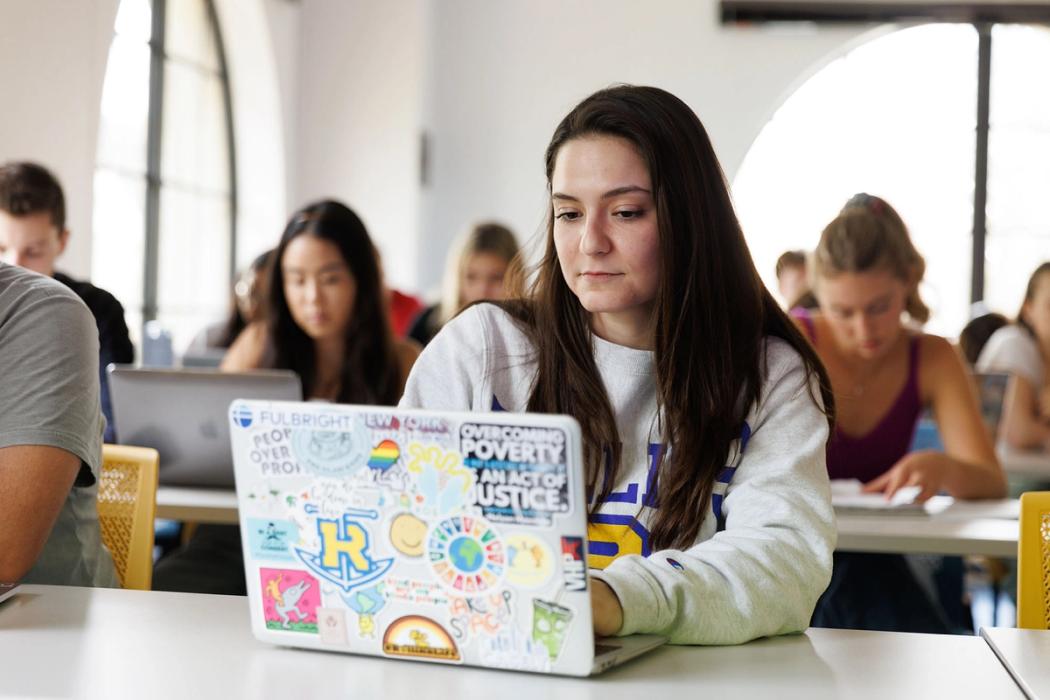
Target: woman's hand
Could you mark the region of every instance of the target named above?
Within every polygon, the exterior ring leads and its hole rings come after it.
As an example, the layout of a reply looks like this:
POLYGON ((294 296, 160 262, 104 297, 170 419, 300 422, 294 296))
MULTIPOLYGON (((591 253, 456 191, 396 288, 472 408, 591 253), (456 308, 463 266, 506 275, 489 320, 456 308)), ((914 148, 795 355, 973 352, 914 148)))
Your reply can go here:
POLYGON ((623 611, 618 598, 613 590, 607 584, 600 580, 591 578, 591 595, 593 626, 595 634, 599 636, 608 636, 616 634, 621 628, 623 624, 623 611))
POLYGON ((943 453, 932 450, 924 450, 907 454, 885 473, 864 485, 863 491, 868 493, 883 492, 889 501, 900 488, 908 486, 920 486, 920 492, 915 500, 919 502, 924 502, 942 490, 945 484, 947 472, 951 466, 950 462, 943 453))
POLYGON ((1044 387, 1038 392, 1039 417, 1044 424, 1050 422, 1050 387, 1044 387))

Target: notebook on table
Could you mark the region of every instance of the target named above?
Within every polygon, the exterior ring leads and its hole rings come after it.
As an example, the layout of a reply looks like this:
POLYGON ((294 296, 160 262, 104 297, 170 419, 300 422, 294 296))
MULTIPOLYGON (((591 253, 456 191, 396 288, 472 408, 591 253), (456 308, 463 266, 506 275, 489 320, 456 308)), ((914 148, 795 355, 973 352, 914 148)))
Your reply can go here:
POLYGON ((284 370, 260 370, 239 373, 184 369, 150 369, 111 364, 108 369, 110 391, 117 437, 120 444, 155 448, 160 453, 159 483, 163 485, 199 487, 231 488, 234 483, 227 423, 228 404, 236 398, 258 398, 280 400, 299 400, 302 396, 301 382, 295 372, 284 370))
POLYGON ((0 583, 0 602, 2 602, 15 594, 20 589, 20 584, 0 583))
POLYGON ((662 637, 642 636, 594 640, 586 557, 586 507, 579 426, 571 417, 504 413, 445 413, 330 404, 236 401, 230 407, 230 430, 253 632, 259 640, 281 645, 437 663, 587 676, 662 645, 662 637))
POLYGON ((953 505, 954 499, 947 496, 935 496, 924 502, 915 501, 921 491, 920 486, 906 486, 901 488, 888 500, 883 493, 864 493, 861 481, 854 479, 836 479, 831 481, 832 504, 836 513, 840 515, 892 515, 925 516, 940 514, 953 505))

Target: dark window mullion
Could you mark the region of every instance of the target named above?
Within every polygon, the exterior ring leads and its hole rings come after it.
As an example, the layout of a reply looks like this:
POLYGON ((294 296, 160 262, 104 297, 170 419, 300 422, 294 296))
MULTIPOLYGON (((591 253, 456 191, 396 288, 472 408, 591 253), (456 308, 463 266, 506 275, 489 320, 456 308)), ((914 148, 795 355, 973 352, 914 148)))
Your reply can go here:
POLYGON ((146 182, 143 305, 143 323, 154 320, 158 313, 159 242, 161 178, 161 152, 165 57, 166 0, 152 0, 152 10, 147 147, 146 182))
POLYGON ((979 37, 978 78, 975 171, 972 250, 971 304, 984 299, 984 273, 986 232, 986 214, 988 179, 988 151, 990 119, 990 93, 992 38, 992 24, 975 24, 979 37))
POLYGON ((230 231, 229 248, 229 274, 231 288, 236 278, 237 260, 237 175, 235 155, 234 128, 228 66, 222 34, 213 0, 205 0, 209 19, 213 33, 219 66, 219 74, 223 95, 227 140, 227 151, 229 182, 230 231))

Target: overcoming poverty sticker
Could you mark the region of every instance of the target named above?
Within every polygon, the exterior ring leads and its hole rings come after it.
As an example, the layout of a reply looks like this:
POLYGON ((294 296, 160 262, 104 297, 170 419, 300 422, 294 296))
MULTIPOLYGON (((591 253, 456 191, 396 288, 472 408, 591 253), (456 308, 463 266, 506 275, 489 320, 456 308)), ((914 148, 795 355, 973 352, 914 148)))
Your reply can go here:
POLYGON ((554 515, 567 515, 570 511, 566 457, 567 436, 561 429, 470 423, 460 425, 459 438, 463 464, 476 472, 476 480, 470 496, 472 504, 480 507, 485 517, 493 522, 529 525, 550 525, 554 515))

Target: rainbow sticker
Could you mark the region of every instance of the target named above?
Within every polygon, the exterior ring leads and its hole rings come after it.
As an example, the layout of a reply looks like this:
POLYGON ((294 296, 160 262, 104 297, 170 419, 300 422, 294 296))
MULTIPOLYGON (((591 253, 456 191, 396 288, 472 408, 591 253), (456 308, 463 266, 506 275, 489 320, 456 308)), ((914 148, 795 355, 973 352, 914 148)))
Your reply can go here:
POLYGON ((392 440, 384 440, 371 451, 370 458, 367 464, 369 468, 376 469, 384 472, 396 463, 400 455, 400 450, 398 445, 392 440))

